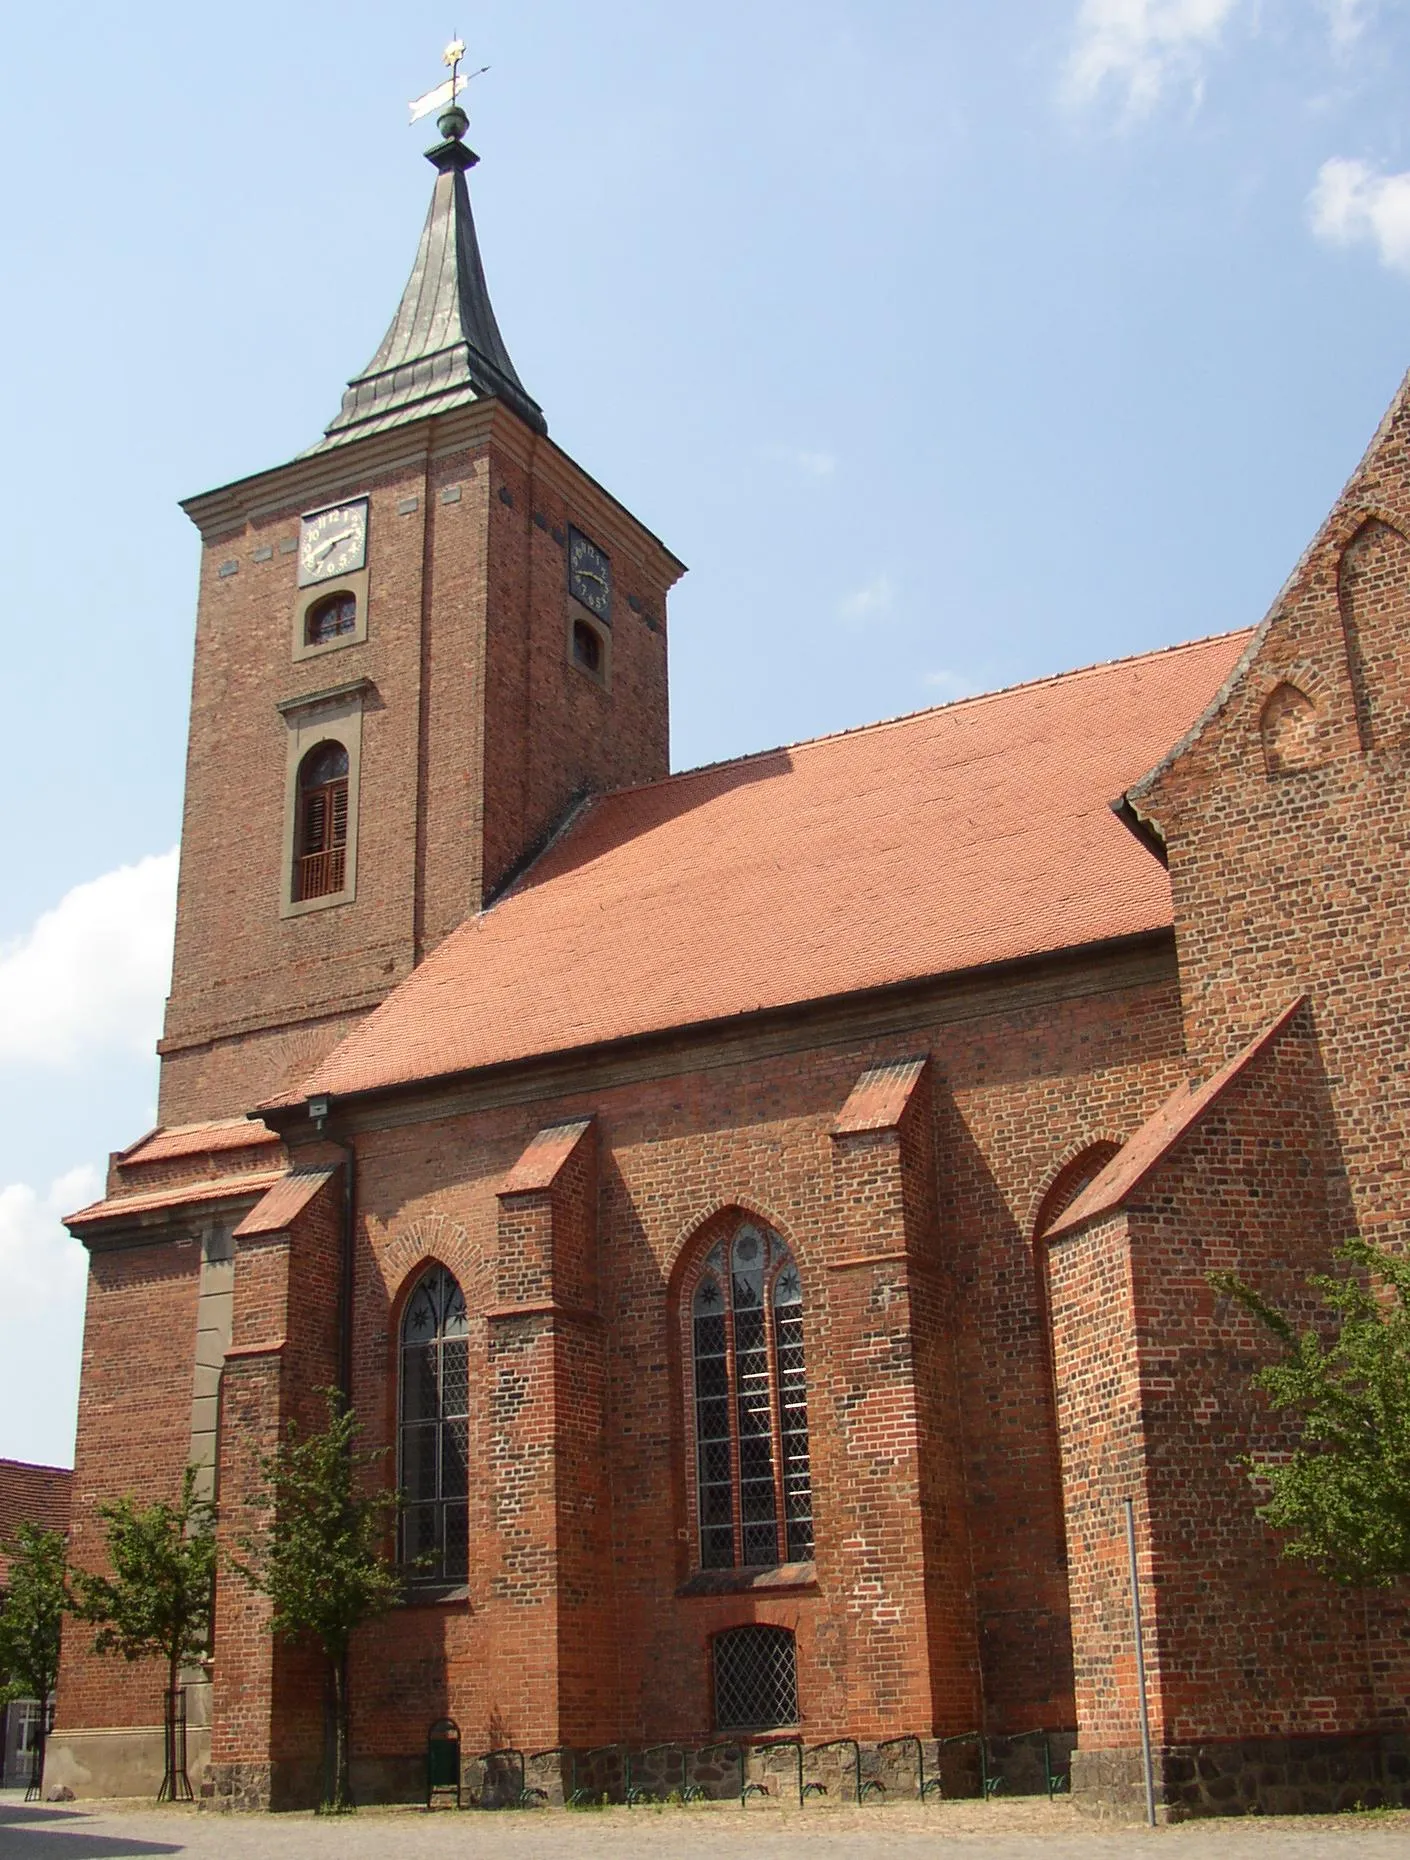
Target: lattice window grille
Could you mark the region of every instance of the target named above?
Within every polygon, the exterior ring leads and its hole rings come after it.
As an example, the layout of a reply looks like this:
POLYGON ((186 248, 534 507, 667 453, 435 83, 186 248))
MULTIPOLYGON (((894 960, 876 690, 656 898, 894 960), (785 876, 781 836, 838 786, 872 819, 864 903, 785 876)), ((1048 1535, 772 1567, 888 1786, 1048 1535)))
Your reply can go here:
POLYGON ((754 1625, 718 1633, 713 1642, 715 1721, 719 1730, 762 1731, 792 1726, 798 1722, 798 1709, 795 1636, 785 1628, 754 1625))

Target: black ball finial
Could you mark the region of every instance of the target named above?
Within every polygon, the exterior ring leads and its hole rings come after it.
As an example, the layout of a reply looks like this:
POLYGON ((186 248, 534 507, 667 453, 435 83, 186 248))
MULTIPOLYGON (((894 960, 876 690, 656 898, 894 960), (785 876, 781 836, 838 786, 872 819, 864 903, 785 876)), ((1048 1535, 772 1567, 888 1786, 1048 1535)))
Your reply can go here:
POLYGON ((468 115, 458 104, 452 104, 437 120, 437 126, 442 136, 447 140, 459 141, 463 138, 468 128, 468 115))

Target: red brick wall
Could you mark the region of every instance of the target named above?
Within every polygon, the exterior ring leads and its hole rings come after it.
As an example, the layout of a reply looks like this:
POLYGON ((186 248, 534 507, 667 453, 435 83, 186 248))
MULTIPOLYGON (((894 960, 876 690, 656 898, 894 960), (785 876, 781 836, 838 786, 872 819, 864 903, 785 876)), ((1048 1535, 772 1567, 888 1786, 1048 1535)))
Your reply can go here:
MULTIPOLYGON (((96 1505, 134 1493, 144 1502, 178 1499, 189 1452, 200 1247, 194 1239, 91 1254, 85 1325, 70 1533, 70 1558, 79 1569, 106 1570, 104 1527, 96 1515, 96 1505)), ((71 1620, 65 1622, 56 1719, 57 1728, 160 1725, 166 1674, 161 1662, 131 1663, 92 1653, 92 1631, 71 1620)))
POLYGON ((708 1639, 719 1628, 757 1619, 796 1629, 808 1736, 920 1718, 951 1728, 983 1711, 996 1730, 1072 1721, 1063 1535, 1052 1467, 1052 1407, 1033 1254, 1032 1222, 1059 1167, 1094 1137, 1130 1131, 1165 1096, 1180 1072, 1177 1005, 1168 964, 1154 951, 1124 966, 1056 967, 1006 995, 993 990, 888 1037, 782 1053, 748 1041, 695 1058, 683 1042, 677 1071, 595 1083, 590 1064, 578 1092, 361 1132, 354 1397, 379 1444, 393 1443, 398 1302, 429 1258, 456 1272, 471 1310, 473 1490, 469 1604, 410 1607, 364 1636, 355 1664, 360 1747, 369 1756, 412 1753, 440 1710, 458 1718, 467 1740, 693 1736, 710 1731, 708 1639), (723 1209, 765 1218, 791 1242, 803 1276, 819 1520, 816 1589, 677 1596, 694 1563, 684 1486, 686 1422, 672 1285, 723 1209), (507 1303, 526 1302, 548 1269, 589 1304, 588 1246, 563 1240, 567 1187, 552 1206, 496 1191, 542 1126, 590 1114, 598 1120, 597 1299, 602 1331, 547 1311, 490 1320, 507 1303), (830 1127, 865 1066, 931 1049, 932 1093, 912 1123, 872 1144, 859 1174, 837 1159, 830 1127), (851 1425, 846 1388, 858 1378, 895 1391, 874 1443, 851 1425), (906 1257, 831 1273, 825 1262, 865 1251, 894 1230, 906 1257), (604 1391, 605 1499, 590 1469, 598 1377, 604 1391), (551 1567, 567 1571, 555 1603, 544 1579, 551 1567), (924 1516, 896 1493, 924 1488, 924 1516), (872 1532, 863 1556, 853 1541, 858 1519, 872 1532), (884 1593, 867 1600, 868 1562, 884 1593), (557 1657, 557 1703, 546 1678, 557 1657))
POLYGON ((1233 1268, 1301 1322, 1310 1322, 1316 1305, 1305 1276, 1326 1266, 1347 1213, 1334 1170, 1335 1132, 1310 1014, 1304 1011, 1222 1096, 1119 1213, 1053 1245, 1051 1255, 1053 1321, 1068 1515, 1079 1714, 1084 1749, 1130 1746, 1139 1736, 1121 1500, 1135 1499, 1142 1555, 1153 1732, 1158 1743, 1360 1730, 1376 1720, 1363 1598, 1279 1557, 1277 1538, 1259 1522, 1241 1456, 1285 1450, 1294 1433, 1249 1386, 1251 1371, 1273 1353, 1262 1327, 1208 1285, 1210 1271, 1233 1268))
POLYGON ((1334 1110, 1341 1165, 1347 1170, 1357 1223, 1364 1234, 1400 1242, 1410 1215, 1403 1138, 1410 1112, 1410 1081, 1402 1061, 1410 1026, 1410 984, 1404 962, 1405 927, 1410 906, 1409 692, 1404 668, 1410 649, 1410 406, 1403 388, 1375 442, 1286 587, 1224 703, 1183 752, 1135 796, 1167 833, 1188 1041, 1195 1070, 1205 1075, 1300 992, 1310 992, 1334 1110), (1312 701, 1312 715, 1293 727, 1282 694, 1289 683, 1312 701))
POLYGON ((327 1412, 321 1392, 336 1380, 338 1296, 342 1236, 342 1178, 338 1175, 299 1214, 290 1234, 239 1242, 236 1261, 234 1330, 222 1382, 219 1539, 223 1550, 216 1600, 217 1640, 211 1761, 215 1765, 273 1766, 274 1805, 303 1799, 321 1761, 326 1667, 316 1649, 270 1638, 270 1602, 248 1586, 232 1565, 244 1539, 258 1538, 268 1519, 260 1500, 259 1456, 272 1451, 293 1420, 304 1433, 323 1424, 327 1412))
POLYGON ((406 456, 348 489, 358 454, 353 445, 328 461, 322 488, 305 460, 252 482, 244 527, 231 531, 228 510, 202 552, 174 973, 165 1034, 161 1119, 168 1124, 238 1113, 306 1073, 356 1015, 382 998, 561 817, 574 794, 655 778, 668 772, 664 600, 676 570, 666 553, 567 458, 498 408, 451 426, 466 437, 456 449, 437 424, 407 436, 406 456), (287 726, 275 704, 360 678, 373 681, 363 712, 355 902, 282 918, 287 726), (370 495, 367 640, 296 663, 291 654, 298 557, 279 548, 298 534, 299 512, 333 496, 370 495), (574 521, 610 552, 614 574, 613 685, 608 695, 567 661, 566 525, 574 521))

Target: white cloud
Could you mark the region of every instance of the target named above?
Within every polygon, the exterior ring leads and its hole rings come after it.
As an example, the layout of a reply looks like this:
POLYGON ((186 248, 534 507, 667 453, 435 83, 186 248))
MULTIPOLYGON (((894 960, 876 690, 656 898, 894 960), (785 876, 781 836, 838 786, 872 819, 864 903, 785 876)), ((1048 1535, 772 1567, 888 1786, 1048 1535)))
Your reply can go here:
POLYGON ((1361 37, 1367 27, 1372 0, 1321 0, 1322 9, 1327 18, 1329 35, 1333 48, 1339 52, 1345 52, 1361 37))
POLYGON ((1367 243, 1374 246, 1383 265, 1410 274, 1410 173, 1380 175, 1360 160, 1335 156, 1322 164, 1308 201, 1309 222, 1315 235, 1329 243, 1345 246, 1367 243))
POLYGON ((169 982, 175 907, 177 852, 147 857, 73 888, 25 934, 0 948, 0 1063, 69 1067, 99 1051, 118 1049, 146 1056, 160 1031, 163 1000, 169 982))
POLYGON ((1110 87, 1121 97, 1125 115, 1130 119, 1148 113, 1172 80, 1188 83, 1196 100, 1201 96, 1201 57, 1214 46, 1240 0, 1081 0, 1076 20, 1074 43, 1065 67, 1063 89, 1068 102, 1078 107, 1092 106, 1110 87))
POLYGON ((937 693, 941 702, 949 702, 977 694, 983 687, 967 676, 948 669, 941 668, 925 673, 923 682, 937 693))
POLYGON ((102 1185, 97 1169, 85 1163, 57 1178, 43 1196, 28 1184, 16 1183, 0 1188, 0 1304, 9 1318, 35 1316, 54 1306, 82 1298, 87 1261, 84 1249, 62 1226, 62 1217, 96 1198, 102 1185))
POLYGON ((893 603, 896 590, 891 578, 886 573, 880 573, 869 582, 844 598, 839 604, 838 612, 843 619, 856 622, 874 618, 889 609, 893 603))
POLYGON ((768 449, 768 455, 789 464, 804 478, 816 480, 832 476, 836 470, 838 461, 835 455, 829 451, 797 447, 775 446, 768 449))

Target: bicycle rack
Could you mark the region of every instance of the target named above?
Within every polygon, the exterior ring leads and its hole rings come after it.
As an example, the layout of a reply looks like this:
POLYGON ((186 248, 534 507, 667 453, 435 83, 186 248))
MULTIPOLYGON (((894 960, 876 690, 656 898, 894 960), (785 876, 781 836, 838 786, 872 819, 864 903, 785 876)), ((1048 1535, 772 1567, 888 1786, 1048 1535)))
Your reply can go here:
POLYGON ((652 1788, 635 1783, 633 1777, 633 1762, 641 1763, 650 1756, 663 1752, 675 1752, 679 1754, 681 1774, 679 1788, 682 1800, 692 1799, 686 1793, 689 1786, 687 1779, 687 1755, 685 1747, 677 1743, 663 1742, 645 1748, 635 1753, 628 1748, 625 1759, 625 1800, 628 1808, 662 1799, 652 1788))
POLYGON ((1029 1742, 1040 1738, 1042 1745, 1045 1791, 1049 1800, 1070 1791, 1070 1777, 1055 1771, 1052 1763, 1051 1732, 1045 1728, 1018 1734, 1010 1740, 1014 1743, 1029 1742))
MULTIPOLYGON (((795 1753, 797 1786, 799 1806, 803 1805, 806 1792, 803 1773, 804 1745, 801 1736, 758 1739, 750 1747, 759 1751, 790 1749, 795 1753)), ((763 1784, 751 1783, 741 1789, 741 1803, 751 1795, 768 1796, 768 1789, 763 1784)), ((743 1758, 740 1766, 743 1773, 743 1758)))
MULTIPOLYGON (((932 1798, 943 1799, 943 1779, 938 1775, 927 1779, 925 1773, 924 1745, 920 1737, 913 1734, 904 1734, 877 1744, 877 1753, 906 1743, 915 1747, 917 1776, 917 1799, 922 1802, 932 1798)), ((884 1789, 884 1784, 871 1783, 866 1787, 884 1789)))
MULTIPOLYGON (((574 1785, 570 1796, 565 1798, 566 1805, 572 1807, 581 1807, 596 1793, 590 1788, 578 1785, 578 1759, 575 1752, 570 1752, 574 1785)), ((611 1743, 591 1748, 583 1753, 582 1760, 587 1765, 595 1757, 618 1751, 622 1747, 616 1743, 611 1743)), ((605 1790, 601 1792, 605 1796, 610 1792, 605 1790)))
MULTIPOLYGON (((767 1789, 761 1784, 747 1782, 747 1771, 743 1744, 735 1740, 725 1740, 695 1748, 696 1760, 702 1760, 718 1752, 733 1752, 739 1769, 739 1800, 741 1808, 745 1807, 751 1795, 767 1795, 767 1789)), ((694 1796, 686 1799, 705 1799, 705 1790, 697 1784, 691 1786, 699 1792, 694 1796)))
MULTIPOLYGON (((848 1737, 841 1737, 808 1747, 804 1754, 812 1756, 834 1748, 850 1748, 852 1753, 854 1790, 858 1807, 865 1801, 861 1778, 861 1755, 858 1740, 848 1737)), ((800 1794, 800 1807, 804 1793, 826 1794, 826 1785, 811 1781, 800 1794)))
MULTIPOLYGON (((512 1798, 512 1806, 526 1807, 530 1793, 526 1788, 526 1759, 523 1751, 514 1747, 499 1747, 478 1755, 475 1761, 483 1765, 489 1765, 492 1761, 504 1759, 517 1759, 519 1784, 512 1798)), ((547 1801, 546 1792, 540 1790, 531 1793, 547 1801)))
POLYGON ((979 1762, 981 1797, 986 1800, 991 1799, 1002 1785, 1002 1779, 990 1776, 987 1757, 986 1740, 983 1733, 975 1731, 954 1735, 937 1741, 939 1750, 972 1742, 977 1746, 979 1762))
MULTIPOLYGON (((528 1753, 524 1764, 535 1763, 550 1757, 557 1757, 561 1760, 564 1755, 569 1756, 570 1772, 576 1782, 575 1758, 571 1747, 559 1746, 528 1753)), ((523 1791, 520 1806, 526 1807, 538 1802, 548 1803, 549 1791, 537 1786, 531 1788, 526 1786, 523 1791)), ((568 1791, 564 1790, 564 1803, 568 1803, 568 1791)))

